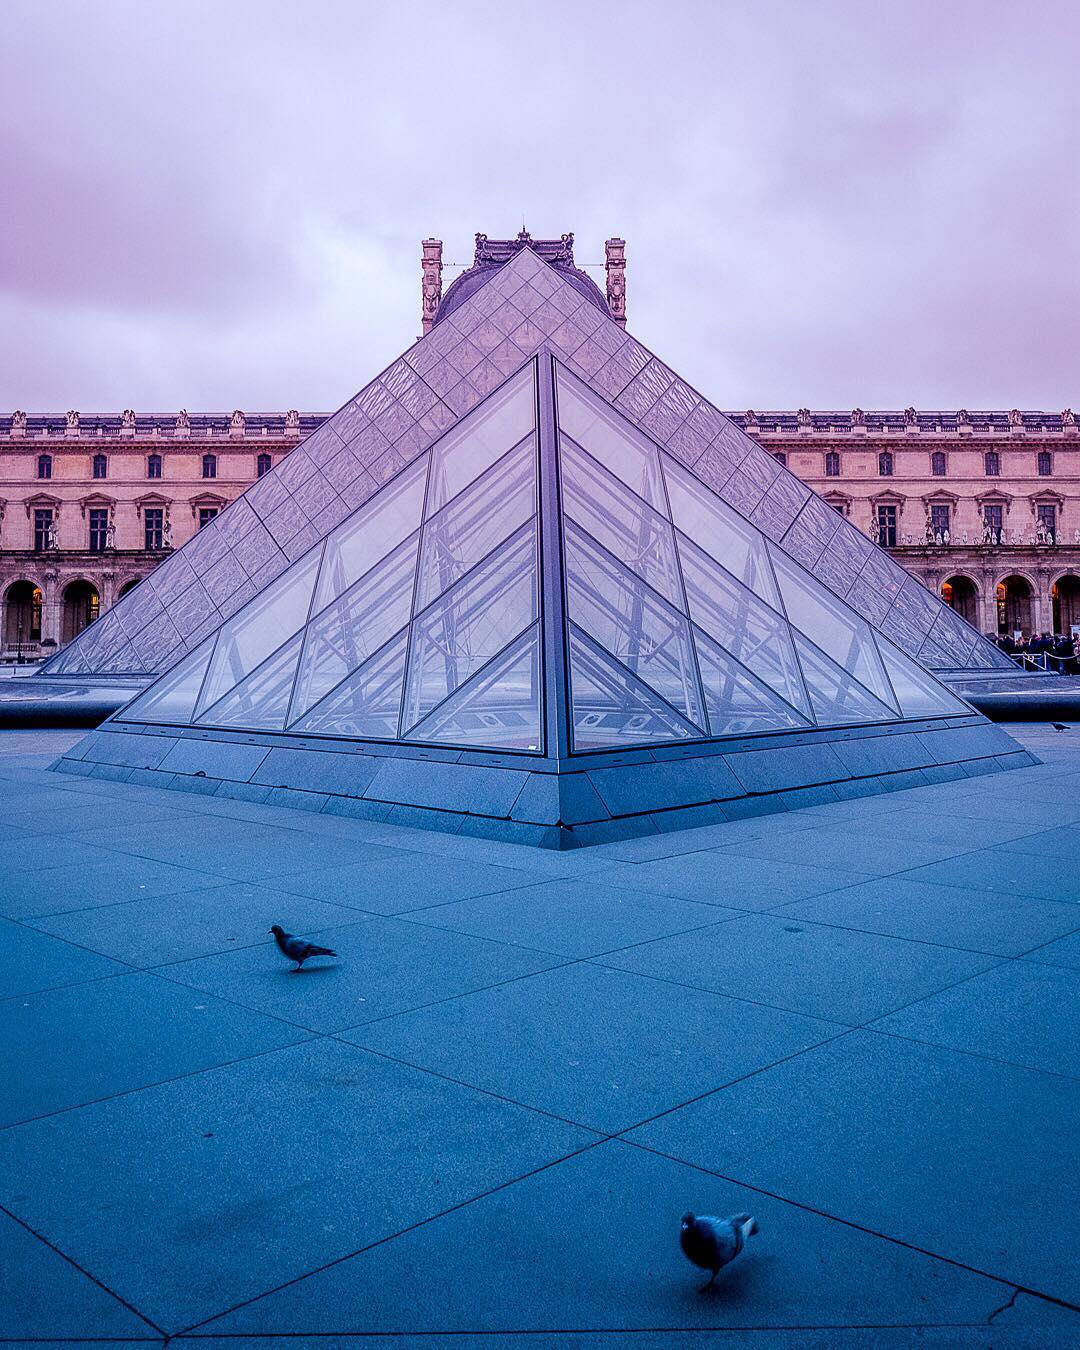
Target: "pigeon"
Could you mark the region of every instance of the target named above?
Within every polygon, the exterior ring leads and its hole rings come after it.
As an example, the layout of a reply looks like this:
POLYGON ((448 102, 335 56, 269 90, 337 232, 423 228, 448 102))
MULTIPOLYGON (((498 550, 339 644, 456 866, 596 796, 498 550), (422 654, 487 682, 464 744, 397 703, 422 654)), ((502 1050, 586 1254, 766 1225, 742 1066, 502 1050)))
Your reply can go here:
POLYGON ((1055 722, 1051 724, 1056 731, 1064 731, 1068 729, 1066 725, 1055 722))
POLYGON ((299 970, 307 959, 317 956, 329 956, 336 957, 337 953, 330 949, 316 945, 286 932, 278 925, 273 925, 269 930, 282 954, 296 963, 294 969, 299 970))
POLYGON ((686 1213, 681 1220, 680 1243, 683 1252, 693 1264, 712 1272, 710 1280, 702 1287, 702 1293, 713 1285, 721 1268, 731 1262, 742 1250, 747 1238, 759 1231, 757 1221, 749 1214, 739 1214, 726 1218, 707 1216, 696 1216, 692 1213, 686 1213))

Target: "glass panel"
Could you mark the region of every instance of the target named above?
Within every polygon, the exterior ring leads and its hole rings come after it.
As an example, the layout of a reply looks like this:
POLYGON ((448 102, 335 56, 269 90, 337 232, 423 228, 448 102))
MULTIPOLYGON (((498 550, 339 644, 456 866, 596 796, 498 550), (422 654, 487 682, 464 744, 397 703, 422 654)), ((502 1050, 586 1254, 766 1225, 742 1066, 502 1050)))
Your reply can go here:
POLYGON ((796 632, 794 640, 818 725, 825 726, 854 722, 893 720, 898 716, 896 712, 879 701, 847 672, 796 632))
POLYGON ((557 366, 558 410, 559 427, 622 482, 666 518, 667 510, 656 447, 625 419, 574 377, 557 366))
POLYGON ((222 627, 212 663, 198 707, 199 715, 238 684, 305 623, 318 569, 321 550, 316 548, 268 586, 222 627))
POLYGON ((683 605, 671 526, 666 520, 629 491, 593 459, 564 437, 560 441, 564 509, 612 554, 681 610, 683 605))
POLYGON ((503 749, 537 751, 542 748, 541 691, 538 626, 534 625, 526 634, 458 690, 409 734, 413 739, 503 749))
POLYGON ((202 726, 237 727, 265 730, 281 730, 284 726, 304 635, 298 633, 219 701, 198 717, 197 724, 202 726))
POLYGON ((407 634, 402 632, 366 662, 305 715, 291 725, 289 731, 376 739, 396 739, 407 648, 407 634))
POLYGON ((694 629, 693 634, 704 690, 711 734, 715 736, 750 733, 810 726, 812 722, 798 713, 743 667, 699 629, 694 629))
POLYGON ((704 713, 686 620, 663 603, 617 561, 584 536, 570 520, 565 521, 566 580, 569 617, 633 673, 648 684, 697 727, 705 728, 704 713))
POLYGON ((309 623, 290 720, 294 720, 311 707, 408 624, 411 613, 416 558, 419 535, 415 534, 309 623))
POLYGON ((886 704, 893 705, 894 699, 875 647, 870 627, 808 574, 777 550, 770 550, 789 622, 886 704))
POLYGON ((174 668, 156 681, 117 714, 117 720, 173 723, 187 723, 191 720, 197 698, 213 652, 215 636, 211 636, 180 661, 174 668))
POLYGON ((412 623, 411 651, 402 726, 407 729, 415 725, 536 619, 538 610, 535 519, 412 623))
POLYGON ((973 710, 927 671, 878 634, 875 639, 902 712, 909 717, 968 714, 973 710))
POLYGON ((701 733, 687 723, 627 671, 623 669, 573 625, 569 626, 570 675, 574 750, 617 748, 633 744, 699 738, 701 733))
POLYGON ((687 539, 679 536, 678 546, 691 619, 713 639, 804 715, 810 716, 810 706, 802 681, 786 621, 763 603, 687 539))
POLYGON ((416 606, 418 610, 426 607, 535 512, 535 478, 533 441, 532 437, 508 455, 465 492, 428 520, 424 527, 416 606))
POLYGON ((437 511, 535 428, 535 397, 533 368, 531 364, 493 394, 458 426, 446 434, 432 450, 432 466, 427 507, 428 516, 437 511))
POLYGON ((779 608, 778 595, 761 534, 717 497, 711 490, 667 456, 661 456, 670 499, 672 520, 676 528, 691 539, 730 573, 775 609, 779 608))
POLYGON ((423 511, 424 484, 428 458, 426 454, 392 481, 331 533, 326 540, 325 564, 320 575, 314 610, 319 612, 391 552, 409 535, 419 528, 423 511))

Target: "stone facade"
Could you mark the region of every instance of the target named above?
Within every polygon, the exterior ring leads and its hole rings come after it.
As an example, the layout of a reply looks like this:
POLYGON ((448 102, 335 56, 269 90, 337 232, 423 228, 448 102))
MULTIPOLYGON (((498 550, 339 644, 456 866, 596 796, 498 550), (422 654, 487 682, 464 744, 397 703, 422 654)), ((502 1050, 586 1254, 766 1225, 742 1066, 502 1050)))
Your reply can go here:
POLYGON ((3 658, 33 658, 54 653, 200 528, 324 420, 299 413, 141 416, 128 409, 120 415, 102 416, 14 414, 0 419, 0 630, 3 658))
POLYGON ((881 542, 906 569, 985 634, 1067 632, 1080 621, 1080 432, 1074 414, 1030 411, 959 412, 821 412, 807 410, 730 414, 746 431, 869 537, 881 542))
MULTIPOLYGON (((1071 414, 1011 413, 834 413, 805 410, 728 415, 872 539, 895 510, 895 545, 887 534, 881 541, 904 567, 984 633, 1068 631, 1080 621, 1080 430, 1071 414), (997 455, 998 474, 987 473, 987 455, 997 455), (948 540, 940 528, 947 509, 948 540)), ((325 420, 325 414, 135 416, 131 411, 117 416, 25 415, 0 418, 0 626, 4 657, 49 655, 70 640, 99 609, 103 611, 257 477, 260 455, 273 464, 325 420), (148 511, 162 512, 161 548, 147 548, 148 511), (43 538, 37 511, 52 511, 53 534, 43 538), (40 456, 50 457, 49 478, 39 477, 40 456), (215 477, 204 477, 204 456, 213 456, 215 477), (95 477, 94 459, 104 455, 104 477, 95 477), (153 456, 160 458, 160 477, 150 477, 153 456)))

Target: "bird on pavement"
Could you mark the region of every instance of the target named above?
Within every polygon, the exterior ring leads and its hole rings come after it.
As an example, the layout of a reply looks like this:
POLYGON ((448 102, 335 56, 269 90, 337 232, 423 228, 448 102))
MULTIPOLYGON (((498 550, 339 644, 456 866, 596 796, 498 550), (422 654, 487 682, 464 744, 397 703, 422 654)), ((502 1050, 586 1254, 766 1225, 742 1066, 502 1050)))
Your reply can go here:
POLYGON ((275 923, 269 930, 282 954, 296 963, 294 969, 298 971, 307 959, 317 956, 327 956, 336 957, 337 953, 331 949, 317 945, 288 933, 275 923))
POLYGON ((692 1263, 711 1272, 711 1278, 702 1288, 703 1292, 713 1285, 720 1270, 737 1257, 744 1247, 746 1239, 759 1231, 757 1221, 749 1214, 738 1214, 725 1219, 712 1216, 696 1216, 692 1213, 686 1213, 681 1220, 680 1243, 683 1252, 692 1263))

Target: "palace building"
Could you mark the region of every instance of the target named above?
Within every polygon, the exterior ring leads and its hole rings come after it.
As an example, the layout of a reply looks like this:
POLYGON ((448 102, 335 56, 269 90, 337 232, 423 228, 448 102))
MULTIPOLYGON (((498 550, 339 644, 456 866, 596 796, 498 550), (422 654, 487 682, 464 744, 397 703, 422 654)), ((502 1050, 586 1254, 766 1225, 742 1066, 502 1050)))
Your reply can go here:
MULTIPOLYGON (((1080 431, 1072 411, 818 411, 728 412, 751 437, 984 634, 1070 632, 1080 621, 1080 431)), ((0 654, 5 659, 34 659, 56 653, 326 420, 326 413, 138 414, 128 409, 119 415, 16 413, 0 417, 0 654)), ((469 297, 507 245, 477 236, 477 264, 442 291, 442 242, 430 238, 422 243, 422 332, 469 297)), ((625 243, 613 238, 606 243, 606 305, 616 323, 626 324, 625 243)), ((556 254, 561 243, 532 243, 556 254)), ((593 283, 578 272, 578 287, 593 283)))

